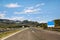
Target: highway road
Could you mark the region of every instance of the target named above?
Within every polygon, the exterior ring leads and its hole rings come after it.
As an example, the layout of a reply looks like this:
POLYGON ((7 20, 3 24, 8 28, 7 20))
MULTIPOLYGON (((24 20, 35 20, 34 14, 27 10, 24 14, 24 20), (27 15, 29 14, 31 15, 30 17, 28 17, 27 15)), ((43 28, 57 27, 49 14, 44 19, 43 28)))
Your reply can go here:
POLYGON ((34 28, 31 28, 27 29, 14 35, 4 40, 60 40, 60 35, 55 33, 42 30, 39 30, 34 28))

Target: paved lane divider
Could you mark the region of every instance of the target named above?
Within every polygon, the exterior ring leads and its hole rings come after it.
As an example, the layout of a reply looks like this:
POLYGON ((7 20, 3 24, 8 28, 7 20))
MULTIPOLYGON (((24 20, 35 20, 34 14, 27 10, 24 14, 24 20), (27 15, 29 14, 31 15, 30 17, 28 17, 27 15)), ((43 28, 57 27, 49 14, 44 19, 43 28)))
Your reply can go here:
POLYGON ((28 29, 29 28, 25 28, 17 32, 13 33, 12 34, 7 36, 3 38, 0 39, 3 40, 4 40, 18 33, 28 29))

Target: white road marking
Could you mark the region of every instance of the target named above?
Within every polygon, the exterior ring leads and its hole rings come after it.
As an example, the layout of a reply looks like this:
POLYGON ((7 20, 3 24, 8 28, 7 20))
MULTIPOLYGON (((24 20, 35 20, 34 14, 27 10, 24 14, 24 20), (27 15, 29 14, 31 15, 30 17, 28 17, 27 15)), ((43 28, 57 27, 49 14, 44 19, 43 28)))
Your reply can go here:
POLYGON ((36 33, 34 31, 31 32, 36 33))
POLYGON ((17 32, 5 37, 0 40, 4 40, 14 35, 27 29, 29 28, 24 28, 26 29, 23 29, 17 32))

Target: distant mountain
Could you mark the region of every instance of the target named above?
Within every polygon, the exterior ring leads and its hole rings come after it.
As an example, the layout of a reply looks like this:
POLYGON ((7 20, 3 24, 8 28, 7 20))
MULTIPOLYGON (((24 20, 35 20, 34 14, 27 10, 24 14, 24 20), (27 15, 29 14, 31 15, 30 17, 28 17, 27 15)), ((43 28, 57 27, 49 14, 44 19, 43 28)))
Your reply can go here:
POLYGON ((15 21, 7 19, 0 19, 0 23, 7 23, 5 24, 15 23, 15 21))
POLYGON ((4 24, 9 24, 20 25, 28 25, 35 26, 39 24, 38 22, 30 21, 26 20, 22 21, 18 20, 14 20, 4 19, 0 19, 0 25, 1 23, 4 24))

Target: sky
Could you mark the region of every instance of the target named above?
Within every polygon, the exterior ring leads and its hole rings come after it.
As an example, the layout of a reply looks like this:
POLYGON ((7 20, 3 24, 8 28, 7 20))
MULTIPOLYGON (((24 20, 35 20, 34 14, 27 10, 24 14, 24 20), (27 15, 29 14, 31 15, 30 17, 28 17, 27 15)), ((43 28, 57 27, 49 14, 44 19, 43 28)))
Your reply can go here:
POLYGON ((6 19, 15 20, 19 20, 23 21, 23 20, 36 21, 40 23, 45 22, 43 23, 48 22, 48 24, 50 20, 53 25, 52 20, 56 19, 60 19, 60 0, 0 0, 0 19, 6 19))

